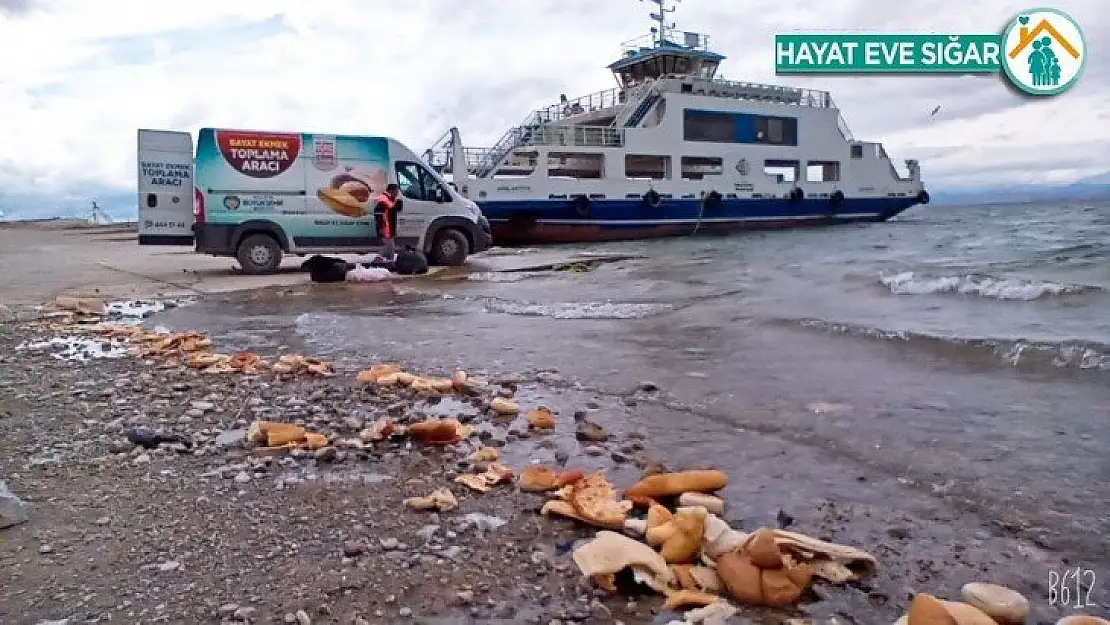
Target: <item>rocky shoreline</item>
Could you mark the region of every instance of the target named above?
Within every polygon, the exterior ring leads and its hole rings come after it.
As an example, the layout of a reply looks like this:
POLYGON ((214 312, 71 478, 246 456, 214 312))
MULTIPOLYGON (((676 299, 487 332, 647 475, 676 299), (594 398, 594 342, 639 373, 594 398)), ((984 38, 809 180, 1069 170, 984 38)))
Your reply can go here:
MULTIPOLYGON (((0 335, 0 386, 4 410, 0 430, 6 449, 0 471, 25 501, 32 521, 5 530, 0 566, 8 579, 0 589, 0 622, 25 623, 69 618, 72 624, 122 618, 125 622, 298 622, 385 623, 408 617, 454 623, 466 618, 522 622, 585 621, 599 616, 631 623, 651 622, 659 602, 602 599, 568 559, 573 544, 590 533, 588 528, 535 515, 543 500, 507 484, 481 494, 451 481, 456 475, 482 470, 481 461, 469 459, 477 448, 514 448, 513 460, 538 455, 563 466, 574 458, 591 459, 593 465, 651 463, 638 432, 617 438, 589 421, 590 435, 543 437, 511 419, 492 426, 481 399, 472 403, 383 392, 348 375, 296 377, 277 381, 272 375, 209 375, 175 362, 127 357, 98 359, 81 364, 55 358, 51 349, 15 350, 42 337, 42 326, 7 324, 0 335), (481 428, 469 443, 451 446, 424 446, 403 437, 366 446, 358 436, 384 414, 408 423, 448 415, 481 428), (252 448, 246 438, 250 424, 259 419, 300 424, 328 435, 336 444, 313 450, 252 448), (403 503, 446 485, 456 494, 459 508, 444 512, 414 510, 403 503), (170 439, 156 445, 135 435, 152 432, 170 439)), ((510 396, 528 381, 506 378, 489 381, 499 396, 510 396)))
MULTIPOLYGON (((567 622, 667 623, 683 614, 663 609, 664 597, 648 592, 612 594, 584 575, 571 556, 595 535, 595 527, 538 514, 546 499, 495 479, 484 493, 459 476, 486 475, 494 464, 519 472, 536 463, 564 469, 605 470, 614 482, 628 483, 664 468, 644 432, 624 429, 619 418, 605 416, 610 397, 576 398, 572 407, 553 399, 541 373, 472 381, 465 393, 425 393, 381 380, 395 370, 360 377, 356 371, 274 369, 297 360, 289 354, 269 354, 270 364, 247 376, 223 359, 167 359, 148 348, 143 359, 120 354, 115 339, 101 334, 100 354, 121 355, 77 363, 55 358, 51 349, 25 349, 45 333, 63 331, 77 318, 50 318, 43 322, 0 324, 0 437, 7 451, 0 459, 0 477, 23 499, 31 519, 2 531, 0 622, 94 622, 421 623, 493 622, 555 624, 567 622), (301 433, 292 444, 258 444, 258 422, 285 424, 326 437, 326 444, 309 444, 301 433), (442 440, 416 438, 414 425, 448 421, 468 432, 442 440), (412 502, 448 488, 455 503, 439 507, 412 502), (528 417, 532 407, 557 404, 549 425, 528 417), (397 436, 382 426, 388 422, 413 434, 397 436), (495 409, 497 399, 515 405, 516 411, 495 409)), ((909 599, 864 581, 847 585, 821 584, 805 596, 801 610, 741 607, 738 623, 889 623, 905 610, 909 599), (857 596, 869 609, 806 622, 807 607, 843 592, 857 596)), ((637 392, 649 395, 658 390, 646 383, 637 392)))

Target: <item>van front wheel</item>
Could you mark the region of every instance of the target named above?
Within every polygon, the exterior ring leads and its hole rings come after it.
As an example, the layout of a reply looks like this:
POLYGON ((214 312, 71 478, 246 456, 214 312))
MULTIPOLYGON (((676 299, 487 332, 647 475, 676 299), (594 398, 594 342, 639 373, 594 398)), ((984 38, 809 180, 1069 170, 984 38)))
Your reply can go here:
POLYGON ((244 273, 252 275, 269 274, 277 270, 280 266, 282 258, 282 251, 280 246, 274 238, 266 234, 254 234, 245 238, 238 246, 236 256, 244 273))
POLYGON ((430 257, 431 264, 442 266, 463 266, 469 253, 469 244, 465 235, 457 229, 447 228, 437 232, 433 240, 430 257))

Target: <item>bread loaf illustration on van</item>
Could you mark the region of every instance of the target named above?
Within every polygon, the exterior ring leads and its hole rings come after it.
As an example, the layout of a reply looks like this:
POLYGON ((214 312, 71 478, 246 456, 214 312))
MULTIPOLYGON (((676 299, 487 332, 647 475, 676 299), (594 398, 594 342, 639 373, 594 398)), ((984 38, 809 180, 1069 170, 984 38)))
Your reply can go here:
POLYGON ((328 186, 319 188, 317 192, 318 199, 332 211, 345 216, 355 218, 366 216, 372 212, 372 204, 376 193, 383 189, 386 183, 384 172, 361 171, 348 166, 345 171, 331 178, 328 186))

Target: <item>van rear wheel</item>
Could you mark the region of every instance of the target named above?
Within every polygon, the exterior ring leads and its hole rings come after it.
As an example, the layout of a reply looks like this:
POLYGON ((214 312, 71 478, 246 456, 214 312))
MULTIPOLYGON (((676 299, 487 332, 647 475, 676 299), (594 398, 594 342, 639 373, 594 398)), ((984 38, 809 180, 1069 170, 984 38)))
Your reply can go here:
POLYGON ((437 232, 433 240, 430 252, 430 260, 432 264, 442 266, 463 266, 469 253, 469 243, 465 235, 457 229, 447 228, 437 232))
POLYGON ((280 266, 282 258, 282 249, 274 238, 266 234, 253 234, 242 240, 237 249, 236 256, 244 273, 254 275, 274 273, 280 266))

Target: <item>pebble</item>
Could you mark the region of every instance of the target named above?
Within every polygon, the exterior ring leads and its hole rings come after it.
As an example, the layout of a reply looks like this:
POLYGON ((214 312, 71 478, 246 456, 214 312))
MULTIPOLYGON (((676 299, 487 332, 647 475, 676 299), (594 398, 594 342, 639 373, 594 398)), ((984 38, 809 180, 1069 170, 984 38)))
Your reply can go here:
POLYGON ((250 473, 244 470, 245 471, 239 471, 234 477, 234 481, 237 483, 244 484, 249 482, 253 479, 250 473))
POLYGON ((403 607, 399 609, 398 614, 401 618, 410 618, 413 613, 412 609, 408 607, 403 607))
POLYGON ((0 479, 0 529, 24 523, 29 520, 29 515, 23 501, 10 491, 4 481, 0 479))
POLYGON ((305 610, 298 610, 294 615, 296 623, 299 625, 311 625, 312 621, 310 617, 305 610))
POLYGON ((576 439, 580 441, 589 442, 603 442, 609 438, 609 433, 603 426, 589 421, 581 421, 576 428, 576 439))

